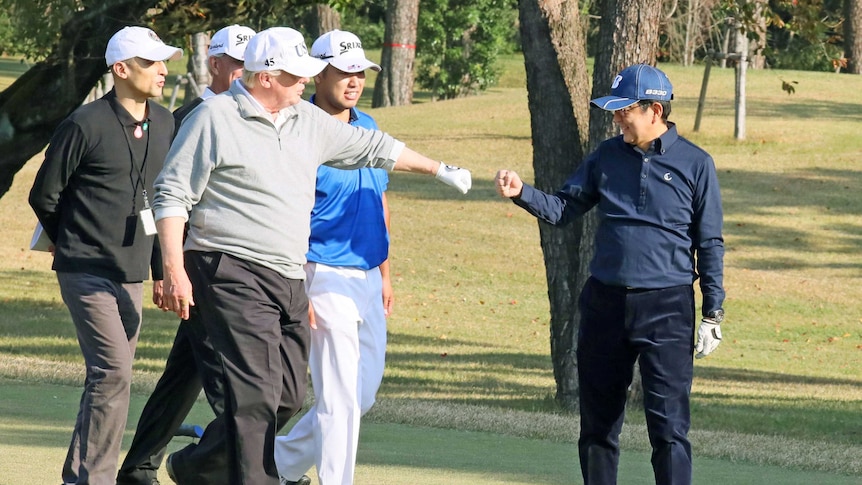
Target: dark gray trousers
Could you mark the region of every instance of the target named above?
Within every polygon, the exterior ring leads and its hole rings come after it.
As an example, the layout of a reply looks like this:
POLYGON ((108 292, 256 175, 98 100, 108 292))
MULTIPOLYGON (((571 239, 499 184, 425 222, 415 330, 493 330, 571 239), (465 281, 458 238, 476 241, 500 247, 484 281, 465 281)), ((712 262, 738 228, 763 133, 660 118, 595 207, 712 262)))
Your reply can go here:
POLYGON ((133 360, 141 322, 143 283, 121 283, 89 274, 57 272, 57 276, 63 300, 69 309, 76 331, 86 368, 84 387, 74 430, 62 473, 64 483, 103 485, 114 485, 123 434, 127 421, 133 360))

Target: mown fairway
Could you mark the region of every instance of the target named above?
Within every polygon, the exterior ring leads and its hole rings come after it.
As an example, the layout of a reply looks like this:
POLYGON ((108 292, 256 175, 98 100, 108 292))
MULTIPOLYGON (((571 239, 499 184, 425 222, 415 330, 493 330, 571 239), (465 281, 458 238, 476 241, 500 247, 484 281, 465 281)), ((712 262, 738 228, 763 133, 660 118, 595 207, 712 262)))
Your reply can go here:
MULTIPOLYGON (((727 474, 714 483, 778 483, 767 467, 760 482, 734 478, 735 462, 754 467, 769 464, 800 474, 819 471, 862 476, 862 312, 858 286, 862 263, 862 175, 860 171, 862 103, 858 76, 782 71, 749 71, 746 140, 733 140, 733 71, 713 69, 700 133, 692 133, 703 67, 662 66, 676 87, 672 118, 682 134, 708 150, 716 160, 723 191, 725 215, 727 314, 723 343, 713 355, 695 363, 692 439, 697 457, 725 460, 727 474), (792 96, 781 90, 781 81, 799 81, 792 96)), ((393 223, 392 267, 397 307, 390 321, 389 363, 377 407, 368 422, 461 429, 565 443, 576 440, 577 419, 558 415, 553 403, 554 386, 549 353, 549 317, 544 269, 536 222, 518 208, 494 195, 491 179, 498 168, 509 168, 532 180, 530 129, 521 60, 511 57, 499 87, 473 98, 370 111, 381 127, 419 151, 473 171, 474 188, 466 197, 428 177, 393 174, 389 194, 393 223)), ((0 250, 0 377, 25 384, 80 385, 82 370, 75 337, 46 254, 26 250, 35 220, 25 198, 41 159, 37 156, 19 173, 12 189, 0 201, 0 222, 5 231, 0 250)), ((144 397, 158 377, 176 328, 176 318, 150 307, 146 312, 136 364, 135 392, 144 397)), ((17 450, 13 477, 0 483, 43 483, 56 479, 66 444, 62 431, 39 443, 52 449, 49 461, 26 460, 28 445, 20 440, 38 425, 0 427, 0 448, 17 450), (30 482, 20 477, 45 477, 30 482)), ((628 452, 648 450, 641 412, 631 410, 622 444, 628 452)), ((571 449, 568 475, 540 483, 563 483, 577 479, 575 449, 571 449)), ((33 397, 20 396, 16 410, 43 405, 33 397)), ((74 404, 55 418, 72 429, 74 404)), ((468 474, 463 483, 503 483, 499 477, 483 482, 468 474)), ((641 467, 648 455, 635 455, 641 467)), ((471 449, 477 462, 487 458, 471 449)), ((359 455, 370 466, 375 458, 359 455)), ((131 411, 130 430, 138 416, 131 411)), ((417 457, 432 453, 420 447, 417 457)))

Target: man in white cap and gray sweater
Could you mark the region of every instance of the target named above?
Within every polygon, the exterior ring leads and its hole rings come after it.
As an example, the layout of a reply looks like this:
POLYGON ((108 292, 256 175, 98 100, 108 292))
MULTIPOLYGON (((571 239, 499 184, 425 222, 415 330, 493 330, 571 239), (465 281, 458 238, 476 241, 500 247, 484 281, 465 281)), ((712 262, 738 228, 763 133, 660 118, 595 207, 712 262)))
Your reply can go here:
MULTIPOLYGON (((202 323, 193 308, 189 319, 181 322, 161 376, 143 409, 137 425, 134 437, 117 476, 117 485, 151 485, 158 482, 157 475, 165 453, 167 445, 174 436, 198 398, 202 387, 202 379, 219 380, 220 366, 214 355, 202 323)), ((242 76, 245 47, 255 34, 252 29, 237 24, 219 29, 212 37, 208 50, 208 67, 212 80, 201 96, 177 109, 174 113, 177 128, 188 114, 202 102, 227 90, 232 82, 242 76)), ((216 416, 222 413, 223 395, 219 386, 211 386, 210 402, 216 416)))
POLYGON ((215 97, 199 106, 183 123, 156 183, 155 210, 165 269, 165 294, 162 307, 187 320, 191 306, 196 306, 224 372, 224 413, 208 426, 198 445, 169 455, 166 468, 174 481, 181 484, 227 483, 232 484, 278 485, 279 480, 273 453, 276 433, 300 408, 305 397, 309 338, 308 303, 303 284, 317 167, 325 163, 341 168, 375 167, 430 174, 466 194, 472 184, 469 172, 422 156, 384 133, 357 128, 341 122, 301 99, 305 84, 327 64, 309 55, 302 35, 292 29, 278 27, 265 30, 251 40, 245 52, 245 72, 241 81, 234 82, 226 95, 215 97), (190 227, 184 244, 183 237, 185 221, 190 227))

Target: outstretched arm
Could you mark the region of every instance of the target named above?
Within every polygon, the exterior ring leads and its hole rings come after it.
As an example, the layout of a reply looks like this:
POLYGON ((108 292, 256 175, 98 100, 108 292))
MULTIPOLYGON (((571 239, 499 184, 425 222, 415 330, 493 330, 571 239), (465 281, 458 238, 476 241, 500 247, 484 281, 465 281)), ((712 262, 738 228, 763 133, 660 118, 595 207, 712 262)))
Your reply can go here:
POLYGON ((447 165, 441 162, 431 159, 408 148, 405 146, 395 163, 393 170, 433 175, 442 182, 459 190, 462 194, 466 194, 470 189, 472 185, 471 175, 469 170, 457 167, 447 165))

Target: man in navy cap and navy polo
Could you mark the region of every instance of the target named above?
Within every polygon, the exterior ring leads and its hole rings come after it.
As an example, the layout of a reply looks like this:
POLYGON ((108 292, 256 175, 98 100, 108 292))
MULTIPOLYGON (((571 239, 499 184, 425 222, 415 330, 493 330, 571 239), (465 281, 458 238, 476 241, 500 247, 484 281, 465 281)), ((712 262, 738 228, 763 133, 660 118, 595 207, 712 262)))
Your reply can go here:
POLYGON ((610 95, 592 100, 593 105, 612 112, 621 134, 603 142, 578 168, 558 192, 550 195, 524 183, 514 171, 500 170, 495 180, 498 193, 547 223, 561 226, 595 207, 600 215, 590 276, 580 296, 581 318, 577 349, 579 375, 581 427, 579 442, 580 463, 585 484, 616 484, 619 453, 619 436, 624 418, 627 390, 632 381, 634 363, 639 359, 643 382, 646 419, 652 449, 652 462, 656 484, 690 484, 692 479, 691 445, 687 438, 690 425, 689 399, 693 373, 693 352, 701 359, 717 348, 721 339, 720 324, 724 316, 722 211, 718 180, 713 160, 707 153, 679 135, 675 124, 668 121, 673 87, 663 71, 643 64, 627 67, 615 77, 610 95), (695 345, 695 302, 693 284, 699 278, 702 297, 702 316, 695 345))

